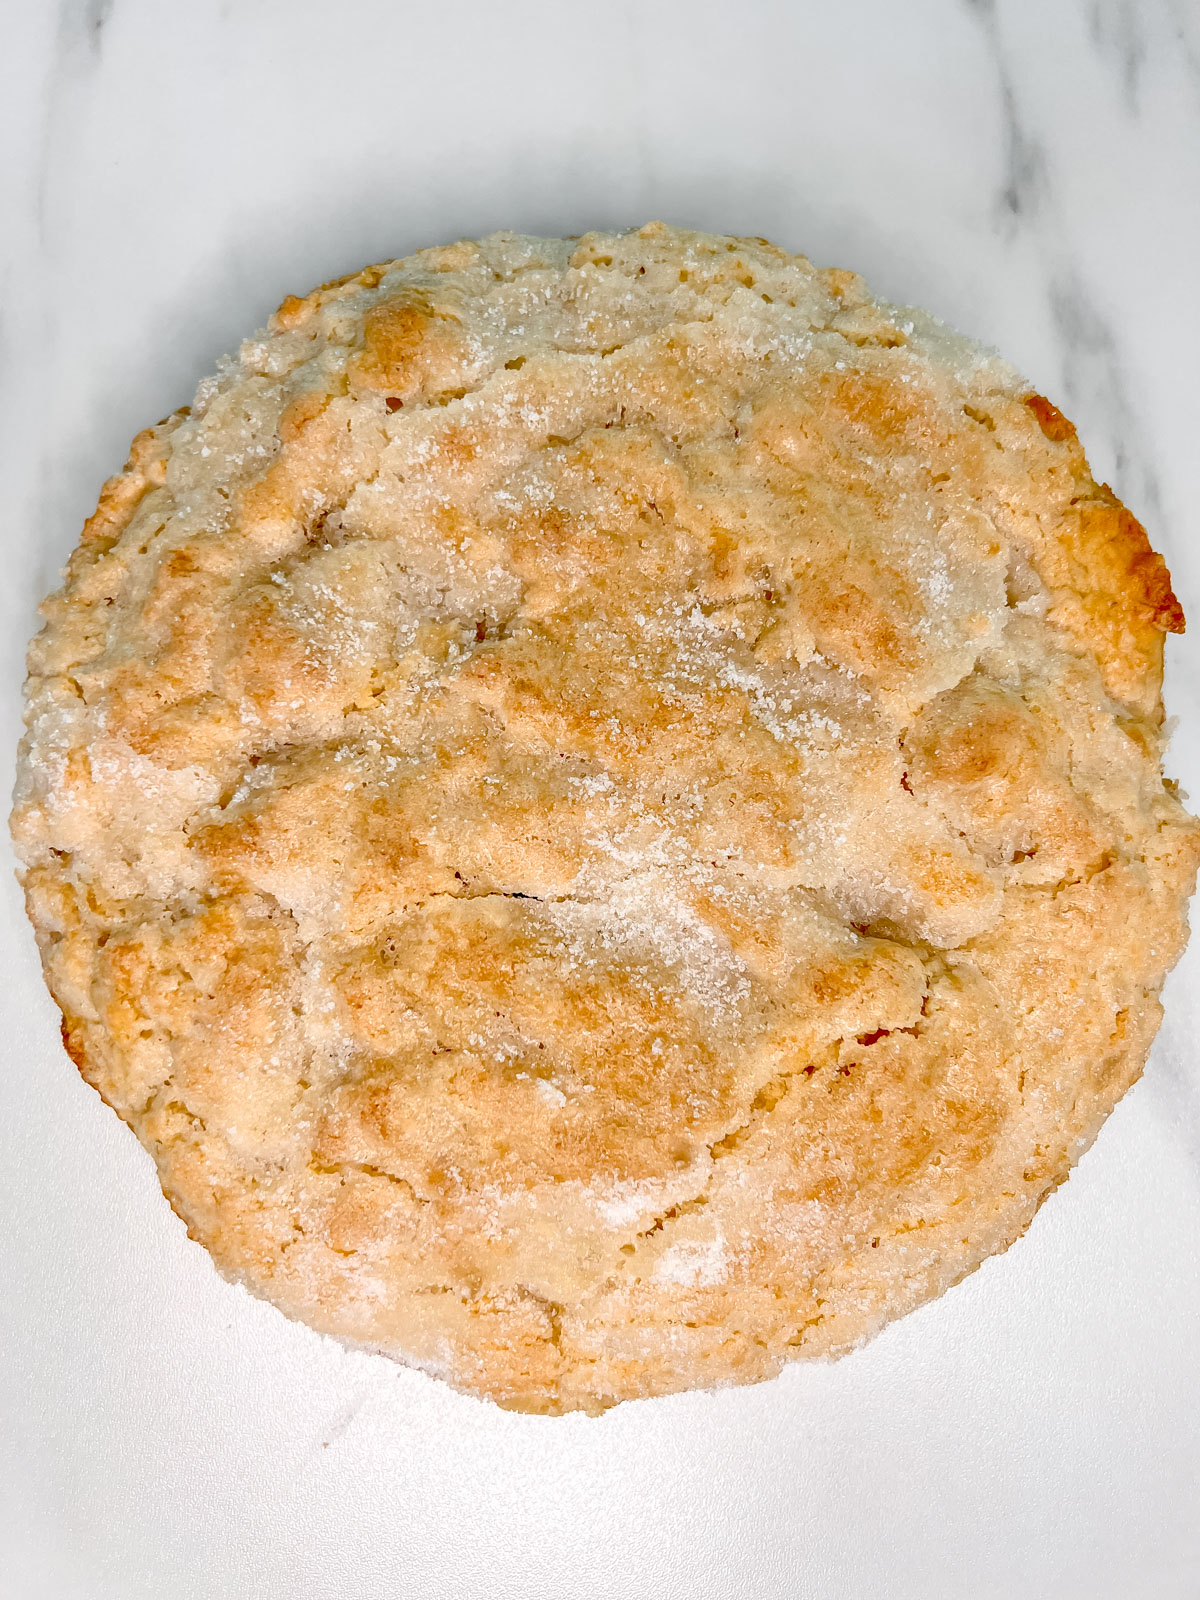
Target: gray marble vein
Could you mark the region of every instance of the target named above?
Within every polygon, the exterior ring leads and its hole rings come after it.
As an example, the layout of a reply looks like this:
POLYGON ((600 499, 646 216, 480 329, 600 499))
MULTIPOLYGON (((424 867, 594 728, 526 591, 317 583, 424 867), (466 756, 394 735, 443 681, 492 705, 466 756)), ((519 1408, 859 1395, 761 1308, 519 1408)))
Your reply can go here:
MULTIPOLYGON (((1088 282, 1097 264, 1080 253, 1056 193, 1050 154, 1056 130, 1025 89, 1028 61, 1011 48, 1012 16, 992 0, 967 0, 983 31, 999 104, 1005 157, 994 212, 998 232, 1009 240, 1021 243, 1041 264, 1042 289, 1056 346, 1057 397, 1070 414, 1086 422, 1085 440, 1100 469, 1112 472, 1115 488, 1147 521, 1163 521, 1163 502, 1152 452, 1132 394, 1121 340, 1088 282)), ((1129 0, 1088 0, 1083 43, 1116 69, 1126 113, 1137 116, 1139 90, 1150 47, 1144 13, 1129 0)), ((1074 72, 1078 76, 1086 66, 1086 54, 1075 61, 1074 72)), ((1019 41, 1028 52, 1028 35, 1019 41)))
POLYGON ((1085 410, 1091 423, 1087 444, 1095 457, 1111 459, 1115 491, 1130 504, 1143 521, 1161 522, 1163 509, 1157 471, 1130 391, 1119 340, 1110 321, 1102 313, 1081 277, 1067 264, 1056 273, 1049 287, 1049 302, 1061 350, 1064 407, 1075 417, 1085 410), (1101 443, 1096 436, 1096 426, 1104 427, 1106 438, 1101 443))
POLYGON ((101 51, 103 31, 112 13, 114 0, 85 0, 81 21, 88 47, 97 54, 101 51))
POLYGON ((1135 114, 1138 110, 1142 77, 1149 47, 1147 12, 1150 8, 1140 0, 1091 0, 1088 10, 1089 31, 1094 42, 1115 66, 1121 83, 1127 108, 1135 114))
POLYGON ((1200 102, 1200 9, 1194 0, 1166 0, 1170 40, 1167 47, 1182 65, 1187 75, 1192 94, 1200 102))
POLYGON ((74 141, 87 134, 86 121, 72 103, 101 69, 105 30, 112 15, 115 0, 60 0, 41 100, 43 113, 39 155, 35 166, 38 222, 45 238, 55 166, 65 157, 74 141))
POLYGON ((967 0, 970 7, 979 17, 986 41, 1000 101, 1004 145, 1003 179, 996 201, 996 212, 1001 223, 1009 233, 1022 221, 1028 221, 1037 213, 1046 197, 1050 185, 1046 150, 1024 121, 1004 49, 995 0, 967 0))

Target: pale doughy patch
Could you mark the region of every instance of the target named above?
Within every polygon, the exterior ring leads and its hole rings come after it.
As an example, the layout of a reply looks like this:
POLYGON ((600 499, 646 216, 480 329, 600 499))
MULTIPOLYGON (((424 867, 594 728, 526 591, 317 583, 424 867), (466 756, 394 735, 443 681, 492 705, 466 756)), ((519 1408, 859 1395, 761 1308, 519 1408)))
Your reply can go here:
POLYGON ((506 1405, 550 1412, 771 1375, 790 1357, 840 1353, 947 1286, 1019 1235, 1141 1069, 1159 1018, 1158 989, 1182 946, 1198 833, 1160 773, 1162 632, 1183 626, 1165 569, 1132 515, 1091 478, 1071 425, 1005 364, 920 314, 877 302, 858 279, 755 241, 652 226, 564 241, 497 235, 384 264, 283 306, 182 412, 138 437, 126 470, 108 483, 33 647, 14 830, 33 922, 71 1056, 155 1156, 165 1193, 222 1270, 318 1329, 380 1349, 506 1405))

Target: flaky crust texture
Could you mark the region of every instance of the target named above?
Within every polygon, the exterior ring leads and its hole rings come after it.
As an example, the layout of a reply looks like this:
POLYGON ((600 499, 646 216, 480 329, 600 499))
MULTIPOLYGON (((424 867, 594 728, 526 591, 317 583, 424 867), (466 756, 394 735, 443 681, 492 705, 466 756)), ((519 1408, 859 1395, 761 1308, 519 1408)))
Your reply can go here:
POLYGON ((138 437, 126 470, 108 483, 33 646, 14 829, 31 915, 71 1056, 154 1156, 166 1195, 222 1270, 295 1317, 518 1409, 595 1411, 627 1398, 767 1377, 792 1357, 838 1354, 944 1289, 1020 1234, 1143 1066, 1197 866, 1198 832, 1161 776, 1161 638, 1183 624, 1165 569, 1133 515, 1091 477, 1071 424, 1007 366, 919 313, 880 304, 853 273, 823 270, 760 241, 650 227, 550 242, 502 233, 377 266, 283 306, 182 412, 138 437))

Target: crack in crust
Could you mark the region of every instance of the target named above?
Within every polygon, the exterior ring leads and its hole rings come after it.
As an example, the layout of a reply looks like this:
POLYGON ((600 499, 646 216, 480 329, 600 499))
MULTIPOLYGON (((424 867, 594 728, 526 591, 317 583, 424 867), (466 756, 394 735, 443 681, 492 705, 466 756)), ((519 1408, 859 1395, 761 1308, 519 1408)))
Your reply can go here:
POLYGON ((29 907, 70 1055, 154 1154, 167 1197, 224 1271, 311 1324, 524 1410, 598 1409, 632 1395, 766 1377, 794 1355, 840 1354, 1019 1235, 1141 1067, 1158 1018, 1157 990, 1182 944, 1198 834, 1161 776, 1161 634, 1183 627, 1166 569, 1133 516, 1091 478, 1072 425, 1007 368, 919 314, 882 305, 853 273, 822 271, 761 241, 694 235, 655 224, 635 233, 546 242, 502 235, 377 265, 284 304, 186 410, 137 437, 126 470, 108 482, 30 652, 28 724, 13 822, 29 907))

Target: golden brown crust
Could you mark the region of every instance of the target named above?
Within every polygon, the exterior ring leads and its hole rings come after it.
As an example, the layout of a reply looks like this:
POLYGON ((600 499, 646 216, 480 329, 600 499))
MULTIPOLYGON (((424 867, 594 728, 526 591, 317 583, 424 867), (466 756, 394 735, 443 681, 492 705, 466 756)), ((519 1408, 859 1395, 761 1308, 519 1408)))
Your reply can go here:
POLYGON ((1183 625, 1165 568, 1133 516, 1091 478, 1071 424, 1004 365, 922 317, 877 302, 854 273, 822 271, 759 240, 718 238, 652 226, 554 242, 499 235, 377 265, 284 304, 187 412, 138 437, 127 470, 109 483, 30 655, 28 730, 13 821, 29 907, 72 1059, 154 1153, 168 1198, 225 1271, 316 1327, 387 1351, 508 1406, 555 1411, 769 1374, 794 1355, 836 1354, 947 1286, 1020 1233, 1140 1069, 1157 1024, 1160 982, 1181 948, 1199 837, 1161 776, 1161 634, 1183 625))
POLYGON ((99 496, 96 510, 85 523, 80 538, 81 550, 93 559, 112 545, 128 523, 141 500, 153 488, 160 487, 165 481, 168 453, 167 442, 171 433, 190 413, 190 408, 184 407, 152 428, 145 429, 133 439, 125 467, 105 482, 99 496))
POLYGON ((1035 393, 1031 393, 1025 397, 1025 403, 1035 417, 1045 437, 1053 443, 1062 443, 1076 440, 1077 434, 1074 426, 1055 405, 1045 397, 1035 393))

